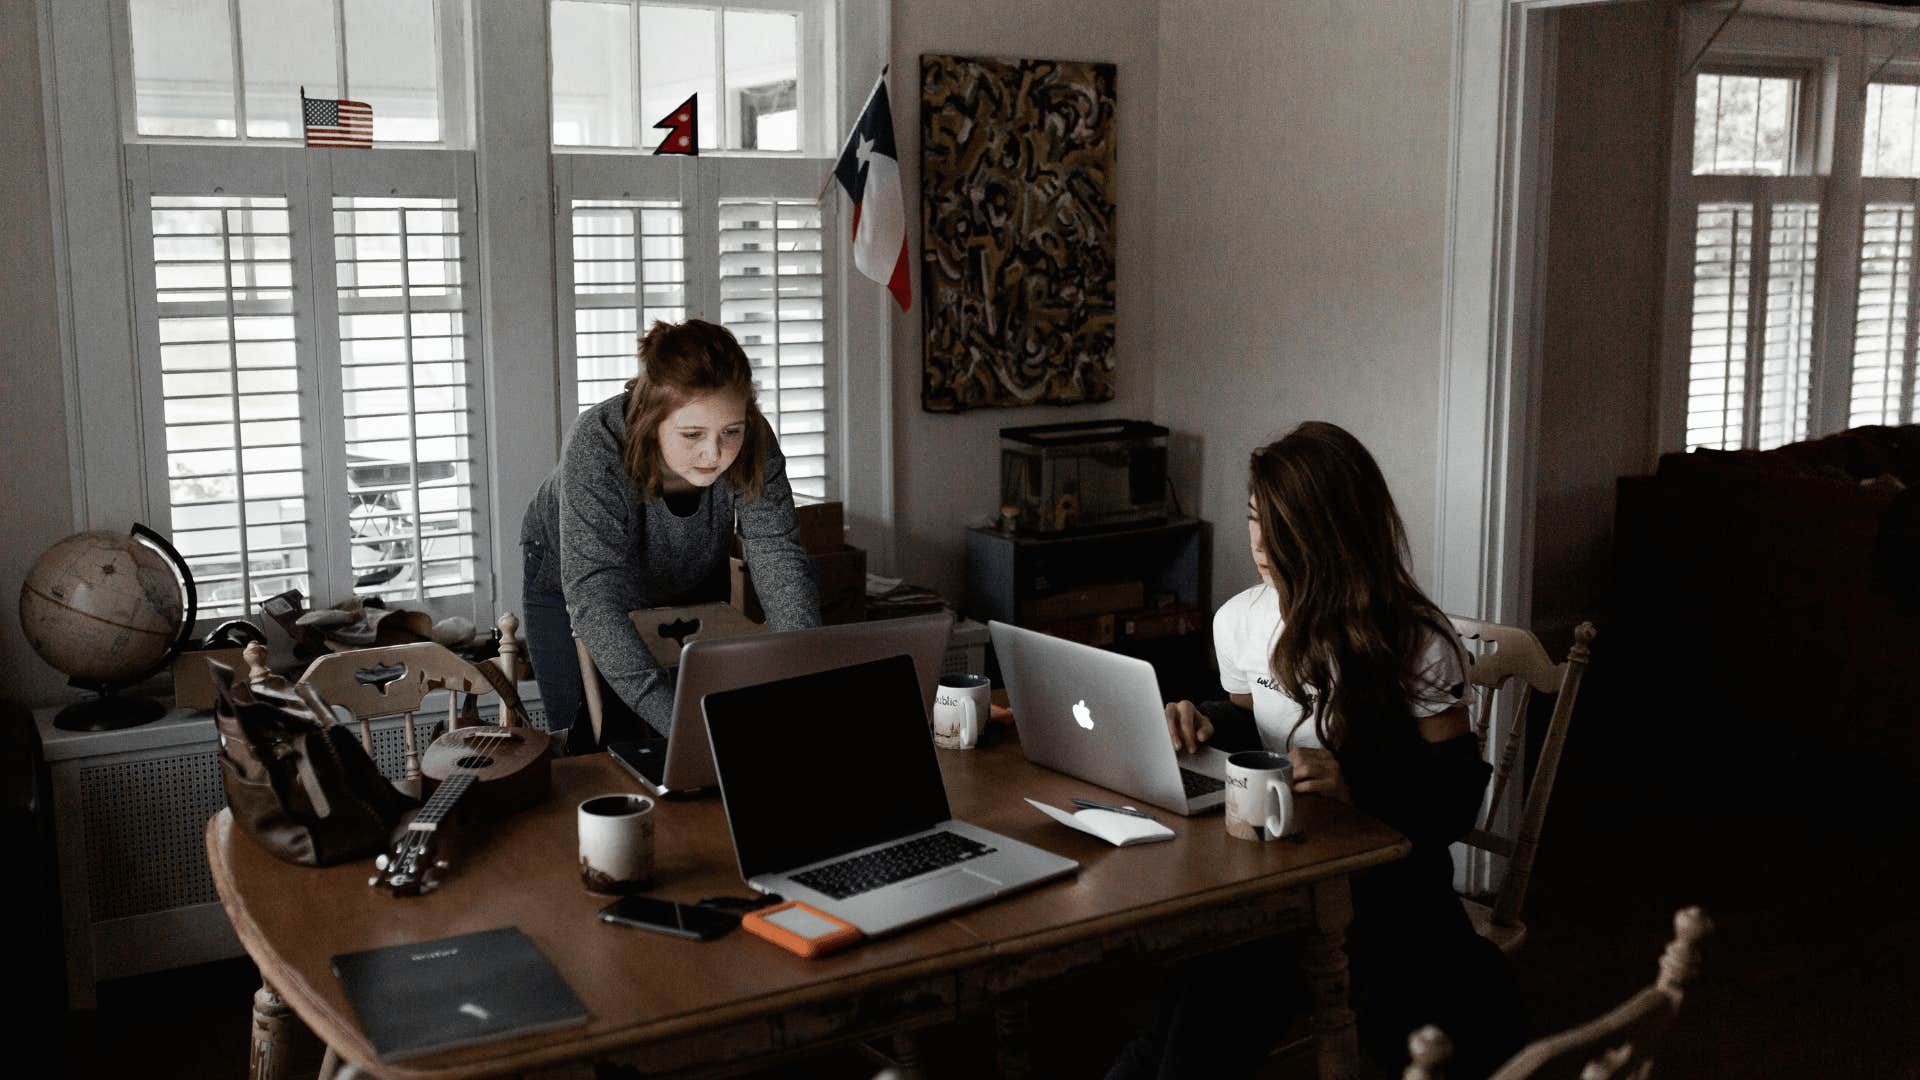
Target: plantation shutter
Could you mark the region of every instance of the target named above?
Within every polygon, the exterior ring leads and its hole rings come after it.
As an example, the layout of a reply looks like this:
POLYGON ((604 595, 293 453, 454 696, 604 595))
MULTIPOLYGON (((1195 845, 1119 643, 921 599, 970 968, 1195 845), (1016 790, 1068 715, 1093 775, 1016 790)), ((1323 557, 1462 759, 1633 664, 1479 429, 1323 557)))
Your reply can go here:
POLYGON ((151 278, 142 291, 143 351, 158 370, 164 438, 164 477, 173 542, 194 573, 201 616, 216 617, 250 614, 260 600, 292 587, 310 591, 309 528, 312 519, 303 442, 302 374, 294 312, 294 230, 287 196, 206 194, 150 196, 147 215, 151 278))
POLYGON ((825 498, 827 485, 829 412, 825 336, 825 282, 821 210, 816 203, 802 200, 731 198, 720 200, 718 237, 721 320, 736 335, 753 364, 760 405, 773 428, 786 459, 787 476, 796 494, 825 498))

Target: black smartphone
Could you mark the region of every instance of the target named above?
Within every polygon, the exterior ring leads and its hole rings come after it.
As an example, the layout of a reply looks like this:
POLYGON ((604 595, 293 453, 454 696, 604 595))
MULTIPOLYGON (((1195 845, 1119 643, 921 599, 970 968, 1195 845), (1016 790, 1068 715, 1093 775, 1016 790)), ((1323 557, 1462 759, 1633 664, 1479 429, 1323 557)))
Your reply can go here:
POLYGON ((703 941, 717 939, 739 925, 740 917, 735 914, 643 895, 634 895, 618 899, 600 911, 599 918, 610 923, 646 929, 674 936, 703 941))

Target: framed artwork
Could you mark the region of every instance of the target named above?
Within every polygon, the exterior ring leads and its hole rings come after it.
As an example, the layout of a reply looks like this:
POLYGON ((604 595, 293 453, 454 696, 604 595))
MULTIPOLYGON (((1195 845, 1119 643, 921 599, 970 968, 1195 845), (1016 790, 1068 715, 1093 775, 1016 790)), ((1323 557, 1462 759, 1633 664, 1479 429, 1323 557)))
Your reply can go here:
POLYGON ((1116 139, 1115 65, 1045 60, 997 60, 923 54, 921 58, 922 119, 923 407, 930 412, 957 412, 975 408, 1107 401, 1114 397, 1116 139))

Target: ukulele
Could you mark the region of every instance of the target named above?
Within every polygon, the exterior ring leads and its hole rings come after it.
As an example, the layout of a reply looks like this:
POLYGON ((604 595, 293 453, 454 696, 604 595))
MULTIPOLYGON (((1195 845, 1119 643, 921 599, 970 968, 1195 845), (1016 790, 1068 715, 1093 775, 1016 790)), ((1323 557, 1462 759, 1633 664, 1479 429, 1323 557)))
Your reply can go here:
POLYGON ((436 888, 449 862, 437 851, 448 816, 465 800, 466 808, 488 815, 506 814, 536 802, 548 792, 550 781, 549 736, 532 727, 481 725, 451 729, 434 740, 421 759, 421 774, 430 796, 401 831, 391 852, 377 857, 374 864, 380 872, 369 879, 369 886, 385 887, 395 896, 421 895, 436 888))

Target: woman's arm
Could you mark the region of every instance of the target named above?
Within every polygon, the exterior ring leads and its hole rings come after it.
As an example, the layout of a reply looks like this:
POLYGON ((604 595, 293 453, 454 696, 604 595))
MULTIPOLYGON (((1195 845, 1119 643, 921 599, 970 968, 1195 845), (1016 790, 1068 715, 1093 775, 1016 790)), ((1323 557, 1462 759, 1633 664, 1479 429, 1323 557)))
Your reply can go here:
POLYGON ((1420 737, 1392 749, 1366 754, 1345 774, 1354 804, 1419 843, 1452 843, 1475 826, 1492 768, 1480 756, 1478 743, 1471 733, 1466 706, 1460 705, 1418 720, 1420 737))
POLYGON ((598 670, 625 704, 657 731, 665 735, 672 725, 673 705, 671 686, 627 614, 642 605, 636 574, 644 537, 635 534, 640 525, 630 517, 626 495, 627 477, 610 433, 582 428, 569 443, 564 456, 558 500, 560 559, 562 589, 575 635, 584 642, 598 670))
POLYGON ((785 473, 785 460, 776 442, 770 441, 763 494, 757 499, 736 504, 737 528, 758 599, 766 614, 768 629, 778 631, 817 627, 820 622, 820 601, 809 558, 797 539, 797 522, 791 488, 785 473))

